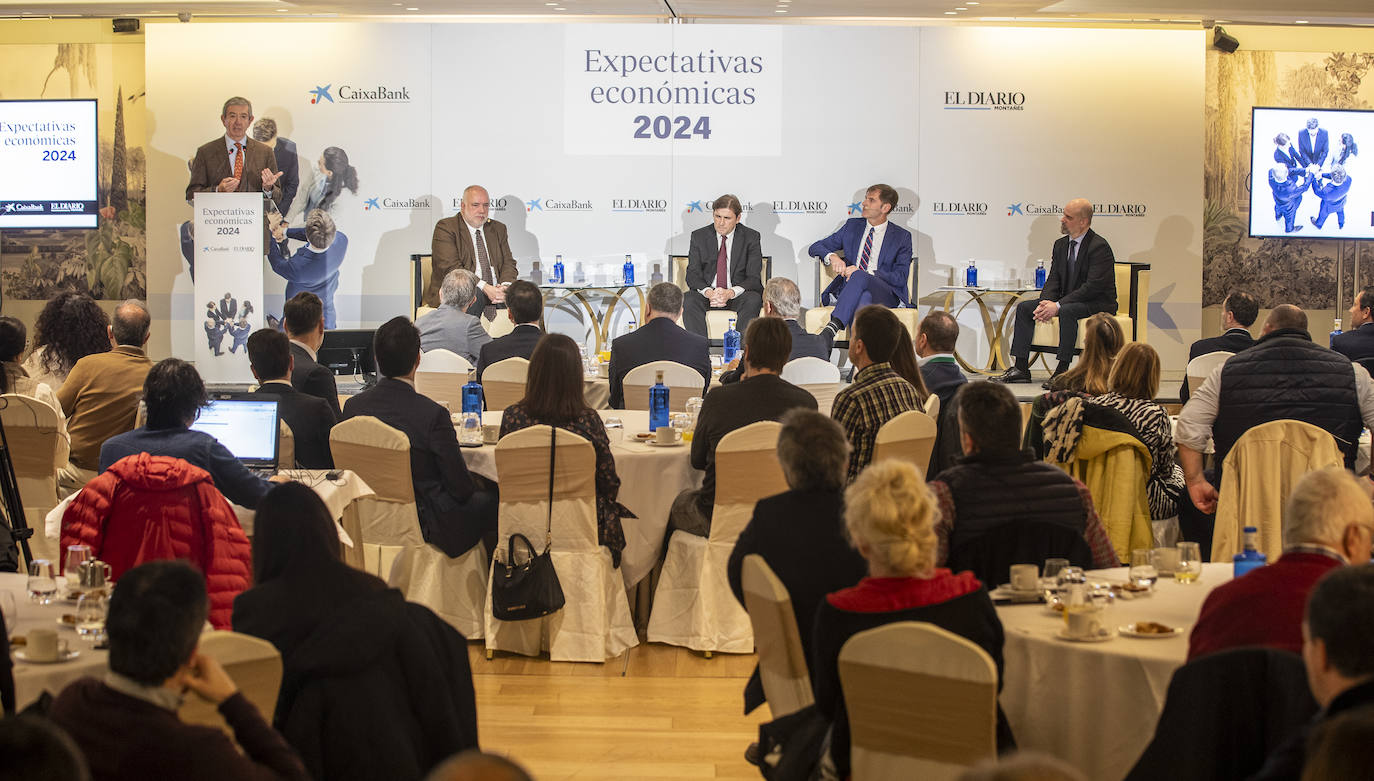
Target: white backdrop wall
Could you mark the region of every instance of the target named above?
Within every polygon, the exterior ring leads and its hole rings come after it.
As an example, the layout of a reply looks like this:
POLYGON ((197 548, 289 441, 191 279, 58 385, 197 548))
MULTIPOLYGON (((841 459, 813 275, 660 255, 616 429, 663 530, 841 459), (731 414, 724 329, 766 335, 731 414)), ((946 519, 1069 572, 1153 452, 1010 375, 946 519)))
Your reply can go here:
MULTIPOLYGON (((326 146, 342 147, 358 170, 360 189, 334 206, 335 220, 351 240, 336 299, 340 326, 378 324, 409 305, 410 253, 428 251, 434 221, 453 212, 465 184, 483 183, 494 199, 493 218, 505 222, 524 277, 534 259, 562 254, 569 271, 621 264, 626 252, 651 265, 686 250, 689 231, 709 223, 709 199, 733 191, 746 205, 745 223, 761 231, 776 274, 795 278, 809 303, 817 292, 817 269, 806 248, 846 220, 868 184, 881 181, 897 187, 903 199, 894 220, 917 234, 920 291, 926 293, 975 256, 986 280, 1026 277, 1058 234, 1057 210, 1071 196, 1127 206, 1137 217, 1100 217, 1094 224, 1121 257, 1153 261, 1151 342, 1161 349, 1167 367, 1181 369, 1199 326, 1200 281, 1203 40, 1200 32, 1047 29, 686 25, 426 24, 152 25, 147 34, 149 125, 149 287, 156 318, 173 321, 166 351, 189 356, 197 323, 190 283, 176 243, 176 226, 190 215, 182 197, 194 148, 222 132, 217 118, 224 97, 242 93, 299 145, 303 185, 292 212, 302 207, 315 161, 326 146), (228 73, 216 53, 227 39, 247 41, 271 57, 245 57, 228 73), (607 101, 610 93, 636 99, 630 106, 607 101), (662 129, 687 138, 654 138, 662 129)), ((266 313, 278 312, 284 283, 268 270, 266 313)), ((969 334, 960 350, 979 355, 980 340, 969 334)))

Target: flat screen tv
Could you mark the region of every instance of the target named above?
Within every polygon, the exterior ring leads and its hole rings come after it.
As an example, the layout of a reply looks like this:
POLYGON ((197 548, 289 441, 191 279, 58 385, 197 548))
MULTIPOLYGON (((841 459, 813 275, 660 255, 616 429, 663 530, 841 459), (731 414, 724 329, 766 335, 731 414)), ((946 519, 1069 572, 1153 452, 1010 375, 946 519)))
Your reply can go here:
POLYGON ((0 100, 0 229, 95 228, 98 214, 98 161, 97 102, 93 99, 65 99, 61 100, 0 100))
POLYGON ((1252 177, 1249 234, 1256 237, 1343 239, 1374 239, 1374 111, 1303 108, 1255 107, 1252 111, 1252 177))

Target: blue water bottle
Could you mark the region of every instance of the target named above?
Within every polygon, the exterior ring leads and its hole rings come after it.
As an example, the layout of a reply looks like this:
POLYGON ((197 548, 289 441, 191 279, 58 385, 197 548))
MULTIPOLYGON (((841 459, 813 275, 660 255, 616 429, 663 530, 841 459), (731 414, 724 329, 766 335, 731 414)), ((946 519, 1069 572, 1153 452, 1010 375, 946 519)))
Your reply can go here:
POLYGON ((974 259, 970 259, 968 267, 966 271, 966 287, 977 287, 978 275, 974 259))
POLYGON ((463 414, 472 413, 481 413, 483 404, 483 390, 481 384, 476 381, 475 370, 468 373, 468 381, 462 388, 462 410, 463 414))
POLYGON ((728 321, 728 327, 723 336, 723 355, 724 363, 728 364, 736 359, 739 356, 741 335, 736 328, 736 319, 731 317, 728 321))
POLYGON ((669 425, 669 388, 663 384, 663 370, 657 370, 655 385, 649 389, 650 422, 649 427, 651 431, 655 431, 660 427, 665 427, 669 425))
POLYGON ((1330 333, 1329 338, 1329 346, 1334 347, 1334 339, 1342 333, 1341 324, 1341 320, 1338 316, 1335 320, 1333 329, 1330 333))
POLYGON ((632 261, 631 254, 625 255, 625 262, 623 266, 623 286, 633 286, 635 282, 634 266, 632 261))
POLYGON ((556 260, 554 266, 554 280, 556 284, 564 284, 565 280, 565 268, 560 255, 556 255, 556 260))
POLYGON ((1046 281, 1046 272, 1043 259, 1039 259, 1037 262, 1037 267, 1035 271, 1035 289, 1043 289, 1046 281))
POLYGON ((1257 549, 1257 527, 1247 525, 1243 530, 1243 550, 1233 555, 1233 576, 1237 578, 1254 569, 1265 566, 1267 562, 1267 556, 1257 549))

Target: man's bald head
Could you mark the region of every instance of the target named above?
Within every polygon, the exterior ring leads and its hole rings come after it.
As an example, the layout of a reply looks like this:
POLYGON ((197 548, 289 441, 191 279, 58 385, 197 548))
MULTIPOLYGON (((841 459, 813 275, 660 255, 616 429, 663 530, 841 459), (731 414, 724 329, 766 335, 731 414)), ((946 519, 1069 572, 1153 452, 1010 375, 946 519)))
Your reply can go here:
POLYGON ((1089 200, 1082 198, 1076 198, 1069 201, 1064 209, 1075 216, 1085 220, 1090 224, 1094 213, 1093 206, 1089 200))
POLYGON ((110 327, 110 334, 117 345, 141 347, 145 344, 149 336, 151 317, 143 303, 136 299, 127 299, 116 308, 110 327))
POLYGON ((1287 304, 1282 304, 1273 308, 1268 316, 1261 332, 1265 334, 1282 329, 1296 329, 1306 331, 1308 327, 1308 320, 1305 312, 1295 305, 1287 304))
POLYGON ((533 781, 531 776, 519 765, 502 756, 484 753, 477 749, 470 749, 450 758, 432 770, 424 781, 533 781))

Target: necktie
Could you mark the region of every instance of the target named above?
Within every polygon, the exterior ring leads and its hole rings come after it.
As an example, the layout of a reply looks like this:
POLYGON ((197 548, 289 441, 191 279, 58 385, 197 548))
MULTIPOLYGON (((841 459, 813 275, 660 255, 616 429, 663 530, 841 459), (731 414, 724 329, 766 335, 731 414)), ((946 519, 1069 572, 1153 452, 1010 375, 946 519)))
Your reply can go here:
POLYGON ((867 271, 871 254, 874 232, 874 228, 870 226, 864 242, 858 266, 860 270, 867 271))
MULTIPOLYGON (((488 252, 483 237, 481 228, 474 231, 474 242, 478 260, 481 279, 488 285, 494 284, 488 252)), ((497 308, 493 305, 489 305, 483 308, 483 316, 489 321, 494 320, 497 308)))
POLYGON ((716 288, 729 287, 727 260, 726 237, 721 235, 721 241, 717 259, 716 284, 716 288))
POLYGON ((1074 279, 1076 264, 1076 252, 1077 240, 1070 240, 1068 248, 1067 259, 1067 281, 1071 284, 1074 279))
POLYGON ((238 179, 242 184, 242 177, 244 166, 244 155, 242 143, 235 142, 235 154, 233 174, 233 178, 238 179))

